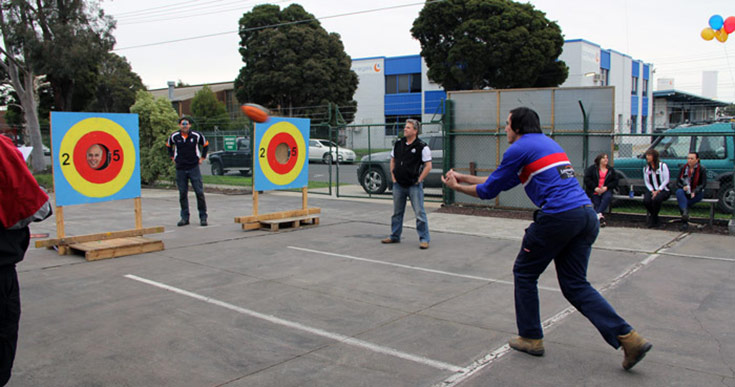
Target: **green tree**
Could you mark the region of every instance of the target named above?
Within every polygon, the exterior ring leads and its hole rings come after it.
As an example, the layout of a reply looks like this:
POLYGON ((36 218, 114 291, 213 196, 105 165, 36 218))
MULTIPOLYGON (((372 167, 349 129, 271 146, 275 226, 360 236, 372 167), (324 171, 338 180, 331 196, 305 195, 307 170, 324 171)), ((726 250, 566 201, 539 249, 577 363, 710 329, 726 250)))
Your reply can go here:
POLYGON ((178 129, 177 123, 178 115, 167 98, 154 99, 150 93, 142 90, 136 93, 136 100, 129 112, 139 114, 139 149, 141 172, 141 179, 143 183, 152 184, 159 180, 166 180, 173 181, 175 177, 175 166, 169 157, 166 142, 168 136, 178 129))
POLYGON ((216 96, 209 87, 206 85, 196 93, 193 98, 191 104, 191 109, 194 120, 198 127, 197 130, 204 131, 212 131, 216 127, 221 130, 227 129, 229 125, 229 118, 224 103, 217 100, 216 96))
MULTIPOLYGON (((354 112, 356 104, 353 98, 358 82, 357 76, 351 69, 351 59, 345 52, 339 34, 328 33, 314 17, 298 4, 293 4, 281 10, 277 5, 258 5, 240 19, 240 52, 244 64, 235 82, 236 94, 240 103, 253 102, 275 109, 280 109, 282 114, 293 116, 296 108, 301 108, 298 113, 316 120, 324 120, 329 102, 349 108, 345 111, 354 112)), ((353 114, 344 117, 347 122, 351 122, 353 114)))
POLYGON ((99 65, 99 79, 96 85, 93 98, 89 103, 85 110, 96 112, 105 112, 128 113, 130 108, 135 102, 136 92, 145 88, 140 77, 132 69, 130 65, 125 58, 112 53, 107 53, 102 61, 99 65))
POLYGON ((717 108, 718 116, 735 116, 735 104, 730 104, 730 105, 723 107, 717 108))
POLYGON ((97 78, 98 65, 103 55, 113 47, 115 41, 110 32, 114 27, 114 21, 103 13, 96 2, 80 0, 37 0, 33 2, 22 0, 3 0, 0 4, 0 33, 2 37, 0 49, 0 65, 8 75, 9 84, 16 93, 23 111, 27 134, 26 139, 33 147, 31 166, 36 173, 45 169, 39 120, 38 105, 39 90, 48 83, 53 90, 54 110, 82 109, 92 94, 97 78))
POLYGON ((564 41, 559 25, 546 19, 545 14, 527 3, 518 3, 508 0, 447 0, 440 2, 427 2, 414 22, 410 33, 420 42, 422 49, 421 54, 428 66, 428 78, 449 90, 466 90, 490 88, 551 87, 563 83, 568 75, 568 68, 564 62, 558 60, 564 41))

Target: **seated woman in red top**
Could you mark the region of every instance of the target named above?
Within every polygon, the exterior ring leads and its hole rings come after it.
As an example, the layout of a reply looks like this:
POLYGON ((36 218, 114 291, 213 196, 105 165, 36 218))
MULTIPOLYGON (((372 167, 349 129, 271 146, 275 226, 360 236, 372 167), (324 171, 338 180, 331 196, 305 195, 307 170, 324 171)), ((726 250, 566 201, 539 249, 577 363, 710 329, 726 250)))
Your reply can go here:
POLYGON ((608 207, 612 197, 613 191, 618 185, 618 177, 613 168, 609 164, 609 159, 607 154, 603 153, 595 157, 594 164, 585 170, 584 177, 584 185, 585 191, 590 198, 599 220, 601 227, 606 227, 606 222, 603 213, 608 207))

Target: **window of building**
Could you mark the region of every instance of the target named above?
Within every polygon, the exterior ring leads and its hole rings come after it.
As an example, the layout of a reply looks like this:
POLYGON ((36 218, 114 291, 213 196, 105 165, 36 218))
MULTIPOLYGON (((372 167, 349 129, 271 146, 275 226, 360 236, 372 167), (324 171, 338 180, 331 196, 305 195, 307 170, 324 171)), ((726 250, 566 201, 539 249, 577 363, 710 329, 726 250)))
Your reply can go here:
POLYGON ((647 116, 641 116, 641 133, 643 134, 647 133, 647 116))
POLYGON ((601 68, 600 71, 600 86, 605 86, 609 85, 609 70, 607 69, 601 68))
POLYGON ((632 77, 632 86, 631 91, 632 95, 638 95, 638 77, 634 77, 636 76, 632 77))
POLYGON ((642 94, 643 96, 647 96, 648 94, 648 81, 647 79, 643 79, 642 82, 642 94))
POLYGON ((637 133, 637 115, 632 115, 631 118, 631 133, 633 134, 637 133))
POLYGON ((410 93, 421 93, 421 73, 414 73, 416 74, 411 74, 389 75, 385 77, 385 83, 386 87, 385 92, 387 94, 410 93))
POLYGON ((421 115, 394 115, 390 116, 385 116, 385 136, 398 136, 402 134, 403 128, 407 119, 414 119, 420 122, 422 118, 421 115))

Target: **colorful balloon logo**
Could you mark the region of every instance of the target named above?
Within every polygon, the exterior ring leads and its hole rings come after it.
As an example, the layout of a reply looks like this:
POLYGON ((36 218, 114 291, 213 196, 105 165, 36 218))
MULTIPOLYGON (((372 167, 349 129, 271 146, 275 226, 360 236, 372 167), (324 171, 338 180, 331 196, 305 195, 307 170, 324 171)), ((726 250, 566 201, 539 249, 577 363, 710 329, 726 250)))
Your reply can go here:
POLYGON ((705 40, 710 41, 714 39, 722 43, 726 42, 729 34, 735 32, 735 16, 730 16, 724 19, 721 15, 712 15, 708 21, 709 27, 704 28, 699 35, 705 40))

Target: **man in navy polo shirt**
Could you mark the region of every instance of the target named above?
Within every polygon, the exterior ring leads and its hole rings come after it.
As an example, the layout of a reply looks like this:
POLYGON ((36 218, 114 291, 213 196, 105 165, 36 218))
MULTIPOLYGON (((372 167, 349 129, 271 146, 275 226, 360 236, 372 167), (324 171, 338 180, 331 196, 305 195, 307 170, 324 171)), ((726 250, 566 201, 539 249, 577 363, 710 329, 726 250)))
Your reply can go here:
POLYGON ((179 120, 180 130, 173 133, 168 137, 167 144, 169 154, 176 166, 176 179, 179 192, 180 205, 181 209, 180 214, 181 219, 176 226, 183 226, 189 224, 188 185, 190 180, 196 195, 197 203, 201 226, 207 226, 207 211, 201 174, 199 166, 206 158, 208 147, 208 142, 202 134, 191 129, 192 122, 189 118, 183 117, 179 120))
POLYGON ((516 319, 519 336, 508 341, 511 348, 537 356, 544 354, 542 325, 540 319, 537 279, 553 259, 555 264, 559 283, 564 297, 596 327, 608 344, 617 349, 622 346, 624 350, 623 368, 629 370, 653 347, 635 331, 589 283, 586 276, 591 248, 599 233, 599 221, 589 199, 574 176, 574 171, 564 150, 554 141, 541 132, 538 114, 525 106, 510 111, 505 129, 509 145, 498 168, 488 178, 463 174, 450 170, 442 180, 450 189, 484 199, 493 199, 501 192, 522 184, 532 203, 541 208, 534 213, 534 221, 527 229, 513 268, 514 278, 516 319))

